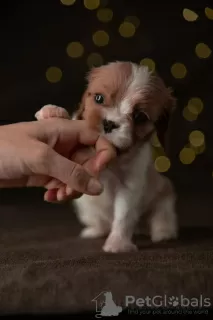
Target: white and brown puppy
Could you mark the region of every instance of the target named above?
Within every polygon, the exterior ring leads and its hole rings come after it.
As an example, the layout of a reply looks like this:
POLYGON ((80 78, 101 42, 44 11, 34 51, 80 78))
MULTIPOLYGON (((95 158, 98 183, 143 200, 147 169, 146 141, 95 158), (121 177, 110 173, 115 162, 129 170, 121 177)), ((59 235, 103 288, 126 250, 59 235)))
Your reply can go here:
MULTIPOLYGON (((104 186, 104 191, 99 197, 85 195, 73 201, 80 221, 84 226, 81 236, 85 238, 107 237, 103 247, 105 252, 125 252, 137 250, 136 246, 133 242, 133 237, 141 217, 149 211, 148 220, 149 233, 153 242, 157 242, 176 238, 178 233, 177 219, 175 206, 176 198, 171 182, 156 171, 153 164, 152 151, 150 139, 154 131, 158 133, 159 139, 163 144, 164 135, 167 128, 169 117, 175 106, 175 101, 169 89, 165 85, 159 76, 149 71, 147 67, 128 62, 113 62, 106 65, 92 69, 87 78, 88 84, 78 110, 71 118, 76 119, 89 119, 92 110, 99 115, 99 124, 101 132, 116 148, 119 156, 102 173, 100 178, 104 186)), ((58 109, 58 116, 69 117, 65 110, 56 108, 52 105, 43 107, 36 115, 37 119, 56 114, 54 110, 58 109)))

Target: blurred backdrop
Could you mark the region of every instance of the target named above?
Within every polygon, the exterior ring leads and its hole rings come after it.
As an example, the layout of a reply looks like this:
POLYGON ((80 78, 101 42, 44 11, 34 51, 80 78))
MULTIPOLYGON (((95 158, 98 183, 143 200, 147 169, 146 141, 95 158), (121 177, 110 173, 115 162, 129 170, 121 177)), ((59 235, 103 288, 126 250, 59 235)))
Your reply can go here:
MULTIPOLYGON (((172 119, 168 134, 169 146, 167 153, 163 151, 157 139, 153 137, 153 153, 156 169, 172 179, 179 194, 191 194, 197 202, 203 194, 211 196, 213 189, 213 149, 212 145, 213 137, 213 52, 213 6, 205 0, 163 2, 159 1, 127 0, 47 0, 29 1, 23 0, 18 2, 5 1, 0 4, 0 124, 34 120, 34 115, 45 103, 57 104, 66 108, 71 112, 75 109, 85 88, 85 74, 92 67, 116 60, 127 60, 146 65, 151 69, 155 69, 163 79, 167 86, 172 86, 177 102, 177 109, 172 119)), ((0 203, 43 201, 43 189, 0 190, 0 203)))

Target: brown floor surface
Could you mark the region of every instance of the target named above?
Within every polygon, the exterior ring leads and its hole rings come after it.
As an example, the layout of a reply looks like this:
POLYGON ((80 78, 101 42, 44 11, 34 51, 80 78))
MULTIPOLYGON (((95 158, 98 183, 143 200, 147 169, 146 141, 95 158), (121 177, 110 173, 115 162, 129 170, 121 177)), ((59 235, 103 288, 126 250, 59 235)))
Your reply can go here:
POLYGON ((212 288, 213 284, 213 218, 210 219, 212 208, 210 204, 210 197, 200 200, 200 206, 193 201, 199 197, 190 197, 182 196, 178 203, 178 211, 180 215, 181 230, 179 239, 177 241, 159 245, 152 245, 146 237, 139 237, 135 239, 140 248, 139 253, 113 255, 100 252, 104 240, 82 240, 78 238, 80 227, 69 207, 64 205, 51 205, 40 202, 29 204, 18 203, 11 205, 6 204, 0 206, 1 215, 0 220, 0 248, 1 252, 0 261, 0 312, 78 312, 86 310, 94 310, 95 305, 92 299, 103 291, 111 291, 116 302, 123 304, 126 295, 137 297, 153 296, 157 295, 197 297, 201 294, 213 300, 212 288), (202 212, 199 216, 201 208, 206 208, 202 212))

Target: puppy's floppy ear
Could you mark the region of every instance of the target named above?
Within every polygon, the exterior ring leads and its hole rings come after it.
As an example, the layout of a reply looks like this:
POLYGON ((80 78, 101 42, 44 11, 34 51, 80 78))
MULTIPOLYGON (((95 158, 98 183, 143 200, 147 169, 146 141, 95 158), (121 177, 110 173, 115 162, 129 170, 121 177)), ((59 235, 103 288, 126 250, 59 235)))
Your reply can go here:
POLYGON ((83 119, 83 115, 85 108, 85 100, 88 93, 88 89, 89 83, 93 81, 97 76, 100 69, 100 67, 94 67, 86 74, 85 78, 87 83, 87 87, 83 95, 79 104, 79 106, 76 112, 75 113, 75 119, 77 120, 81 120, 83 119))
POLYGON ((85 99, 85 94, 84 94, 80 103, 79 102, 79 106, 76 112, 75 113, 74 118, 77 120, 83 120, 83 115, 85 107, 84 101, 85 99))
POLYGON ((102 66, 98 67, 93 67, 87 72, 86 77, 85 77, 88 84, 88 86, 90 82, 91 82, 96 78, 97 78, 102 69, 102 66))
POLYGON ((163 148, 166 148, 166 135, 169 127, 169 123, 172 115, 176 107, 176 100, 173 96, 172 94, 172 90, 170 88, 166 88, 165 102, 164 105, 162 112, 159 117, 155 123, 156 133, 161 144, 163 148))

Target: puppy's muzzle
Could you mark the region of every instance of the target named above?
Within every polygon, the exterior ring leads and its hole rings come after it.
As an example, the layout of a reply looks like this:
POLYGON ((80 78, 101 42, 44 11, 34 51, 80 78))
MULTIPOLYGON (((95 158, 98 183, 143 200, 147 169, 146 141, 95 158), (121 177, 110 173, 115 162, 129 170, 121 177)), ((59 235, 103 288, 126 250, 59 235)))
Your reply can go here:
POLYGON ((117 124, 113 121, 104 119, 102 123, 103 123, 104 132, 106 133, 110 133, 115 129, 119 128, 119 125, 117 124))

